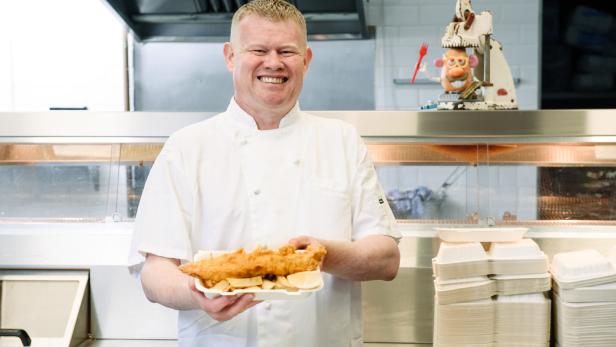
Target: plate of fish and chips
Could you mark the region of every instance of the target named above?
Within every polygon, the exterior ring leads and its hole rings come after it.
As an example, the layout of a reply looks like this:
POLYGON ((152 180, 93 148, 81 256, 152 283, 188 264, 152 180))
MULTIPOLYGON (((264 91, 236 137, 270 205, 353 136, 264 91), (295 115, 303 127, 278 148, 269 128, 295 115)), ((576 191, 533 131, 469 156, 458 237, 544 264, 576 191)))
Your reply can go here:
POLYGON ((209 298, 213 298, 220 295, 237 295, 252 292, 255 296, 253 300, 289 300, 305 298, 323 287, 323 282, 319 266, 327 252, 323 246, 310 246, 305 250, 296 250, 292 245, 285 245, 276 250, 272 250, 265 247, 257 247, 253 252, 248 252, 242 248, 234 251, 199 251, 195 254, 193 262, 187 263, 180 266, 181 271, 195 277, 195 287, 209 298))

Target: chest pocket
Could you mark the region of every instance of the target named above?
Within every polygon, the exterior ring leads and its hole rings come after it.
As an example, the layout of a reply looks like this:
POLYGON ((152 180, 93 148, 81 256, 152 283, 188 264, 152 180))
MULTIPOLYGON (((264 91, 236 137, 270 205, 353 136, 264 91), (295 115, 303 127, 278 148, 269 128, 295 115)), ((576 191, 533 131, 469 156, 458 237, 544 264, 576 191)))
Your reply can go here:
POLYGON ((329 178, 315 176, 308 179, 300 197, 300 201, 302 218, 300 223, 304 229, 304 233, 321 238, 340 240, 350 240, 351 230, 352 215, 350 190, 347 185, 339 181, 329 178))

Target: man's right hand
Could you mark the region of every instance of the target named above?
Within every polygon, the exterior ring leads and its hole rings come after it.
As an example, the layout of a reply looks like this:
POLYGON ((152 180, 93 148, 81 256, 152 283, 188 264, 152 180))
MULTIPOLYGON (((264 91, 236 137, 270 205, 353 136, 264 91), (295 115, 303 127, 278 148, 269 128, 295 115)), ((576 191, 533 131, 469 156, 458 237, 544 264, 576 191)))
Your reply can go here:
POLYGON ((217 321, 225 321, 231 319, 247 309, 259 303, 261 301, 253 301, 254 294, 246 294, 239 296, 221 296, 211 299, 207 298, 204 294, 195 288, 195 279, 181 272, 178 268, 181 260, 163 257, 153 254, 147 254, 145 263, 141 273, 141 280, 145 295, 149 300, 177 310, 185 310, 202 309, 217 321))
POLYGON ((190 289, 194 298, 200 307, 202 309, 211 317, 219 322, 223 322, 231 319, 249 308, 255 306, 262 301, 253 301, 254 294, 230 295, 221 295, 211 299, 207 297, 203 293, 195 288, 194 280, 189 282, 190 289))

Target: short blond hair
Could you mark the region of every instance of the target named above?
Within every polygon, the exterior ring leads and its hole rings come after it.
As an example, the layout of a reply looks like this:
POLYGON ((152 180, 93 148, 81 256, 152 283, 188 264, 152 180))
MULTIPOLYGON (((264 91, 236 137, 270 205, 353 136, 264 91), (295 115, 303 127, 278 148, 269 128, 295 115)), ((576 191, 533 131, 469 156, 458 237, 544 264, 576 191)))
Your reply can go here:
POLYGON ((289 20, 296 23, 299 27, 303 35, 305 43, 307 44, 307 31, 305 18, 299 10, 292 4, 284 0, 254 0, 248 2, 240 7, 234 14, 232 20, 230 38, 232 44, 237 34, 237 26, 242 19, 250 15, 257 15, 273 22, 276 22, 289 20))

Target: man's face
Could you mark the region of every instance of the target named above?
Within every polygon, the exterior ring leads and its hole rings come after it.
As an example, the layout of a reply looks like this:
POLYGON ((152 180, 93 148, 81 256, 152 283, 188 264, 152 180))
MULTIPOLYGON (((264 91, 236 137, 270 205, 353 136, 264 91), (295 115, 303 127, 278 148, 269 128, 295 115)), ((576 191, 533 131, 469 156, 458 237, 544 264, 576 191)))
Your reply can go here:
POLYGON ((225 44, 224 50, 226 63, 233 76, 236 100, 240 106, 250 113, 266 112, 270 111, 287 112, 293 107, 299 96, 303 83, 303 78, 308 68, 312 55, 311 49, 307 48, 301 30, 297 24, 289 20, 285 21, 273 22, 256 15, 249 15, 239 22, 237 28, 237 35, 233 38, 233 42, 225 44))

